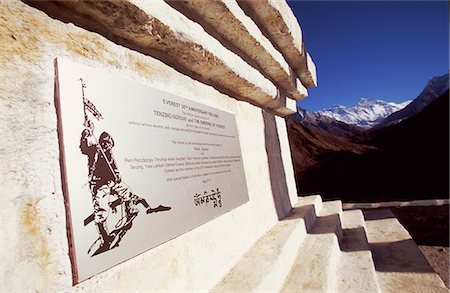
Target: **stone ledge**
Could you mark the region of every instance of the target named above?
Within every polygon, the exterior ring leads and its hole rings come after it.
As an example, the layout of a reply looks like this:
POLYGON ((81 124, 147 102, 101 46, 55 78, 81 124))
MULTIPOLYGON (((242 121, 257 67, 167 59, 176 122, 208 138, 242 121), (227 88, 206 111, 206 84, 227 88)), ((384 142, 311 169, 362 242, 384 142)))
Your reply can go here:
POLYGON ((283 55, 295 72, 303 84, 308 88, 317 87, 316 67, 311 57, 306 51, 302 38, 302 33, 299 25, 297 25, 297 19, 285 1, 267 0, 238 0, 239 4, 246 14, 250 16, 261 29, 266 36, 270 39, 275 46, 283 55))
POLYGON ((184 74, 189 76, 213 87, 227 95, 247 102, 281 116, 292 114, 291 110, 287 109, 279 98, 277 89, 273 84, 235 54, 225 48, 215 39, 209 35, 197 24, 191 21, 161 0, 149 2, 135 0, 125 1, 35 1, 25 1, 35 7, 42 10, 53 17, 66 22, 71 22, 88 30, 96 32, 116 43, 160 60, 184 74))
POLYGON ((450 203, 450 199, 432 199, 428 200, 424 200, 402 201, 378 202, 374 203, 346 203, 342 205, 345 210, 356 209, 373 209, 393 207, 400 207, 423 206, 438 206, 445 205, 450 203))
POLYGON ((417 246, 408 232, 390 210, 386 209, 380 210, 372 210, 364 211, 366 230, 370 249, 372 253, 380 289, 384 292, 449 292, 442 280, 433 270, 417 246))
POLYGON ((166 0, 167 3, 194 21, 200 24, 209 34, 214 36, 225 46, 240 56, 245 60, 261 71, 263 75, 276 84, 286 92, 287 96, 297 101, 307 96, 307 90, 301 85, 300 81, 296 82, 295 78, 291 77, 290 69, 280 52, 276 50, 270 42, 261 32, 257 25, 246 15, 235 1, 198 1, 194 0, 182 1, 166 0))

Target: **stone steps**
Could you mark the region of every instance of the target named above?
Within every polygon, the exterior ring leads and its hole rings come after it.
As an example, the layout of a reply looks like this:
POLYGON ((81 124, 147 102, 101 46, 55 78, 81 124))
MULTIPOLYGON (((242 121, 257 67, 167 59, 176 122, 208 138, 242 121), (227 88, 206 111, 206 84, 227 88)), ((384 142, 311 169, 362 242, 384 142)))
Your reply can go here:
POLYGON ((400 223, 390 210, 373 210, 364 212, 369 246, 372 253, 378 282, 382 292, 449 292, 442 280, 432 269, 407 230, 400 223))
POLYGON ((340 225, 339 214, 342 210, 339 205, 334 202, 325 203, 319 214, 312 228, 308 230, 308 234, 305 238, 303 244, 300 246, 293 265, 282 288, 281 292, 326 292, 334 288, 335 280, 334 270, 339 260, 339 238, 341 227, 340 225))
POLYGON ((290 216, 281 221, 261 238, 255 244, 240 260, 236 265, 212 291, 217 292, 241 291, 244 292, 264 290, 277 291, 286 277, 292 264, 299 245, 307 233, 307 229, 312 225, 316 217, 316 208, 321 206, 322 203, 320 197, 315 196, 301 200, 290 216))
POLYGON ((372 259, 372 253, 370 252, 365 229, 365 223, 363 213, 359 210, 350 210, 343 212, 342 220, 343 236, 341 243, 341 251, 340 261, 337 267, 336 273, 337 277, 337 292, 380 292, 376 276, 375 268, 372 259))
POLYGON ((263 236, 241 259, 235 266, 212 291, 217 292, 249 292, 253 291, 288 292, 448 292, 443 282, 432 270, 407 231, 389 211, 363 213, 359 210, 342 210, 341 201, 322 202, 320 196, 302 197, 290 216, 280 222, 263 236))

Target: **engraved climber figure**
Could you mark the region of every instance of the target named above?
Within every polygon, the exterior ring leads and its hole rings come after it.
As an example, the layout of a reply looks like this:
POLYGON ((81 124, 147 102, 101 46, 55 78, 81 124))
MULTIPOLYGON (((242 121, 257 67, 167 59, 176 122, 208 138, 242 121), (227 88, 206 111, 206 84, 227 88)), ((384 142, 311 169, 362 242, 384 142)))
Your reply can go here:
MULTIPOLYGON (((94 221, 103 244, 108 244, 108 249, 113 237, 109 233, 106 224, 111 196, 116 196, 125 206, 125 216, 128 221, 132 219, 138 212, 133 203, 132 198, 133 196, 128 186, 123 183, 122 179, 112 152, 114 145, 114 141, 110 134, 106 132, 102 132, 97 143, 93 134, 94 126, 89 119, 86 123, 86 127, 81 134, 80 149, 82 153, 88 156, 88 178, 89 186, 92 196, 92 202, 94 209, 94 221)), ((142 199, 144 206, 149 207, 147 202, 142 199)))
POLYGON ((92 196, 92 204, 95 211, 84 220, 85 226, 94 220, 99 237, 88 250, 89 254, 94 246, 99 246, 92 256, 101 253, 118 246, 122 238, 132 226, 133 222, 139 211, 136 206, 142 204, 146 209, 147 214, 170 210, 170 207, 160 205, 155 208, 151 208, 145 199, 133 194, 130 188, 123 181, 113 154, 112 150, 115 144, 114 140, 110 134, 105 131, 103 131, 97 141, 94 131, 94 123, 89 119, 87 114, 90 113, 98 120, 103 119, 101 114, 92 102, 85 97, 84 89, 87 87, 80 78, 81 83, 85 122, 84 123, 84 129, 81 134, 80 145, 81 153, 88 157, 88 179, 89 189, 92 196), (117 213, 120 207, 120 218, 114 227, 114 230, 110 232, 107 225, 107 219, 110 212, 117 213))
POLYGON ((114 145, 114 141, 111 135, 106 132, 102 132, 97 142, 94 135, 94 124, 88 119, 85 124, 85 128, 81 134, 80 147, 81 152, 88 156, 88 178, 89 188, 92 195, 92 201, 94 212, 84 220, 85 226, 94 220, 101 243, 100 247, 96 254, 103 252, 117 246, 121 239, 132 226, 132 221, 137 215, 139 211, 136 206, 141 203, 146 209, 147 214, 155 212, 170 210, 170 207, 160 206, 152 209, 145 199, 133 194, 130 188, 123 182, 112 152, 114 145), (117 213, 117 207, 121 205, 124 207, 124 214, 122 218, 110 234, 106 222, 110 208, 113 213, 117 213))

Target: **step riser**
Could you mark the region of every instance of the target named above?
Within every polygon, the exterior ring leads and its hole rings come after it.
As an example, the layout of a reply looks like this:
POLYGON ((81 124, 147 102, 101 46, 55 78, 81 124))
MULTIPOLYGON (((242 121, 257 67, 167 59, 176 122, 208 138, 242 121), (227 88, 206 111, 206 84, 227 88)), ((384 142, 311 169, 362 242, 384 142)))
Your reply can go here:
POLYGON ((310 238, 305 243, 305 245, 301 247, 298 255, 290 273, 287 278, 281 292, 330 292, 334 287, 335 282, 334 271, 339 258, 339 247, 336 235, 330 234, 324 235, 309 235, 310 238), (323 247, 319 247, 321 243, 323 247))
POLYGON ((236 265, 212 291, 213 292, 246 291, 246 292, 270 290, 271 291, 279 291, 291 267, 300 246, 307 234, 307 225, 312 225, 316 219, 314 205, 307 205, 295 208, 292 215, 281 221, 273 228, 264 235, 241 259, 236 265))
MULTIPOLYGON (((255 292, 266 291, 280 291, 287 276, 295 260, 299 248, 307 235, 307 230, 314 225, 317 218, 316 211, 317 202, 313 205, 307 205, 293 210, 294 214, 281 222, 282 223, 296 222, 295 229, 285 244, 273 267, 273 269, 254 290, 255 292)), ((318 201, 320 206, 322 205, 322 200, 318 201)))
POLYGON ((297 225, 296 229, 295 229, 284 246, 282 251, 275 264, 274 263, 274 268, 269 275, 266 276, 259 285, 255 289, 256 292, 266 290, 275 292, 280 290, 294 262, 299 247, 299 243, 302 243, 307 233, 305 223, 302 218, 297 225))
POLYGON ((353 211, 344 211, 342 215, 343 238, 341 242, 341 253, 340 260, 337 266, 336 274, 337 278, 336 288, 336 292, 350 293, 369 292, 381 292, 377 281, 375 268, 372 259, 372 253, 370 252, 365 229, 365 223, 363 215, 361 211, 355 210, 353 211))
POLYGON ((364 219, 362 212, 357 210, 343 211, 341 201, 336 201, 323 203, 318 195, 301 199, 289 217, 281 221, 261 238, 212 292, 339 292, 344 293, 375 292, 448 292, 437 275, 421 266, 421 271, 413 271, 421 264, 421 259, 414 252, 418 249, 409 234, 392 214, 384 213, 364 219), (399 266, 406 266, 406 270, 401 270, 399 266), (410 268, 411 262, 417 263, 410 268))
POLYGON ((320 196, 316 195, 313 196, 311 196, 303 197, 299 199, 297 205, 296 203, 296 207, 300 207, 313 206, 314 208, 314 221, 315 219, 317 214, 318 216, 323 206, 322 199, 320 196))
POLYGON ((342 211, 340 202, 324 202, 322 209, 318 212, 319 216, 312 227, 308 229, 308 233, 303 244, 300 248, 291 270, 280 292, 329 292, 334 290, 336 282, 335 270, 339 260, 340 254, 339 238, 342 234, 342 230, 340 218, 342 211))
POLYGON ((334 201, 329 201, 322 204, 322 208, 319 212, 319 217, 333 217, 336 219, 331 221, 333 221, 335 226, 333 230, 333 231, 337 236, 339 241, 342 239, 343 235, 342 222, 341 220, 343 211, 342 208, 342 202, 338 200, 334 201))
POLYGON ((347 252, 341 252, 340 264, 337 267, 337 273, 336 292, 349 293, 372 292, 376 293, 381 292, 378 283, 374 266, 372 260, 372 255, 369 250, 349 253, 347 252))
POLYGON ((422 254, 409 233, 392 213, 390 210, 380 210, 378 211, 365 211, 367 237, 376 269, 376 274, 380 288, 384 292, 449 292, 442 280, 432 269, 425 258, 422 254))

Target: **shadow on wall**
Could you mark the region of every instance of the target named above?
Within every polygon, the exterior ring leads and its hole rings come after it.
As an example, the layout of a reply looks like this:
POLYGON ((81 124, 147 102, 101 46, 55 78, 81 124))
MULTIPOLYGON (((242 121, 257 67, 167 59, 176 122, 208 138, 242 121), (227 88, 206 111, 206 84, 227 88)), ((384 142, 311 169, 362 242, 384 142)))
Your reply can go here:
POLYGON ((278 219, 280 220, 286 217, 291 212, 292 208, 289 197, 288 189, 286 181, 286 176, 281 155, 281 150, 275 116, 263 110, 262 110, 264 125, 265 145, 268 161, 269 170, 271 187, 278 219))

